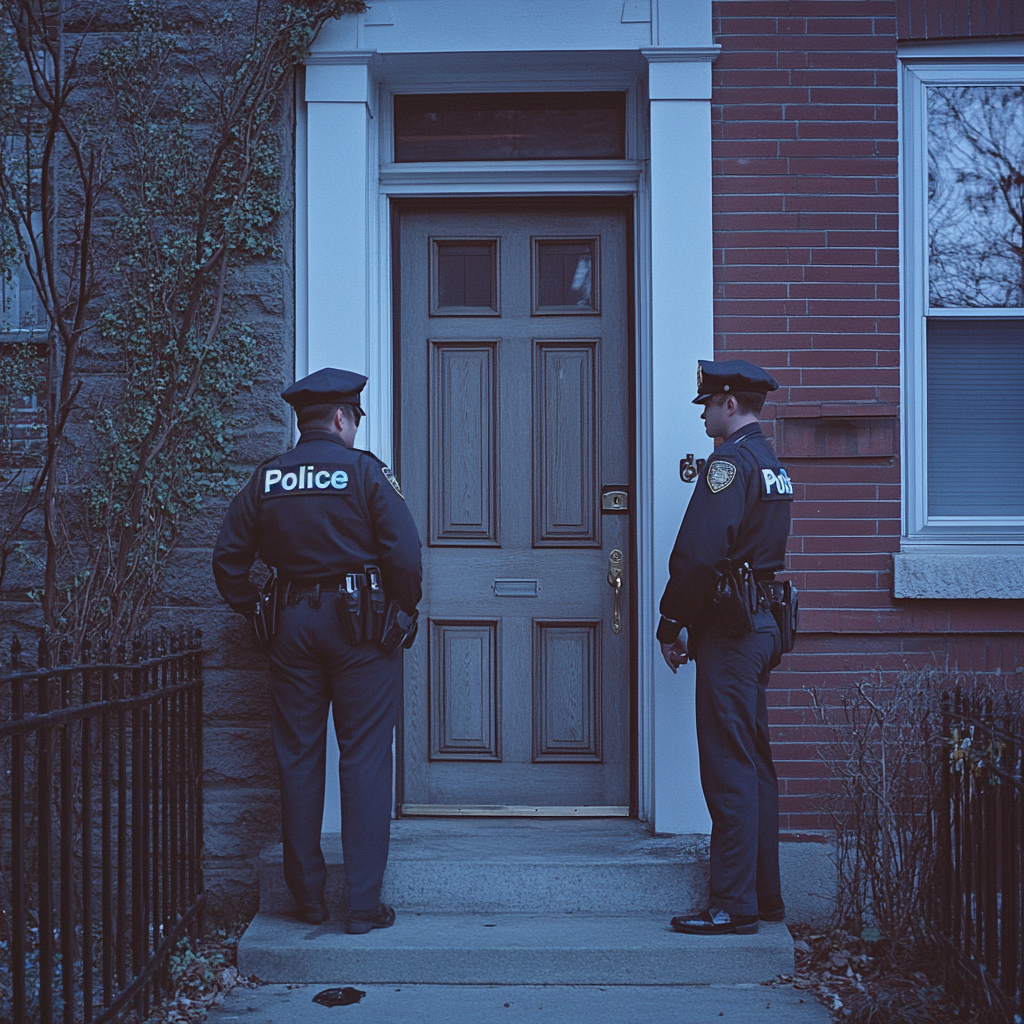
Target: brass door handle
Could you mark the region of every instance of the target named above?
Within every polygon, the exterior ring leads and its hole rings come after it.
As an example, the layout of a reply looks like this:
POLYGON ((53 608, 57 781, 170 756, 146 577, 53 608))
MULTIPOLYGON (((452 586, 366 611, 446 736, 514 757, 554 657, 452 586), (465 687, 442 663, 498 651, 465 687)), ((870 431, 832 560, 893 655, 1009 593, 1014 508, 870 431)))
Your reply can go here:
POLYGON ((611 626, 613 633, 618 634, 621 630, 621 614, 620 599, 622 584, 622 574, 623 552, 618 549, 613 549, 609 557, 609 565, 607 577, 607 582, 614 589, 612 624, 611 626))

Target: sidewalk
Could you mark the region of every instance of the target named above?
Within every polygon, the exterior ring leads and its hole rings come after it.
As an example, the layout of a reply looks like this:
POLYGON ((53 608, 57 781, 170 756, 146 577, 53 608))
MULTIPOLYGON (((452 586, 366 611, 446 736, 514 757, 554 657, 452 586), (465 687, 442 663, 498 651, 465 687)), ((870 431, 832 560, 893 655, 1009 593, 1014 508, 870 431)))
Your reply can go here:
MULTIPOLYGON (((809 994, 788 986, 587 986, 353 985, 366 996, 349 1005, 327 1007, 313 1002, 313 997, 332 985, 275 985, 233 990, 222 1006, 209 1012, 209 1024, 244 1021, 248 1024, 479 1024, 512 1024, 521 1020, 557 1024, 732 1024, 829 1024, 832 1015, 809 994)), ((343 988, 347 983, 339 980, 334 986, 343 988)))

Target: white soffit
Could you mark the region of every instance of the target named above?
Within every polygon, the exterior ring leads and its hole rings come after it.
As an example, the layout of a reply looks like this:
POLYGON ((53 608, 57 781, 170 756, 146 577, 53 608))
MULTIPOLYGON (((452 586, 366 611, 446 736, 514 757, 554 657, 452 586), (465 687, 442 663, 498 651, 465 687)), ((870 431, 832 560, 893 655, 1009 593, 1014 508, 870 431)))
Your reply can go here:
MULTIPOLYGON (((360 15, 344 17, 324 25, 313 45, 309 63, 329 62, 333 56, 360 50, 381 54, 474 53, 566 51, 635 51, 648 47, 701 48, 712 45, 710 0, 506 0, 499 2, 480 0, 374 0, 369 10, 360 15)), ((454 60, 446 70, 448 80, 469 70, 454 60)))

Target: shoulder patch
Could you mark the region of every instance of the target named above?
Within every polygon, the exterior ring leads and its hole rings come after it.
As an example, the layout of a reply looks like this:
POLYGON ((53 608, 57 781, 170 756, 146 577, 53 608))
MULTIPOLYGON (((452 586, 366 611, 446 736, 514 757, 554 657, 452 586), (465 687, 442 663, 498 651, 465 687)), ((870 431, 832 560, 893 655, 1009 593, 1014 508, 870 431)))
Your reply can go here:
POLYGON ((718 493, 726 488, 736 479, 737 469, 735 465, 726 461, 718 460, 710 462, 707 472, 707 482, 710 489, 713 493, 718 493))
POLYGON ((381 468, 382 472, 397 493, 404 499, 400 486, 391 469, 385 464, 381 463, 381 468))

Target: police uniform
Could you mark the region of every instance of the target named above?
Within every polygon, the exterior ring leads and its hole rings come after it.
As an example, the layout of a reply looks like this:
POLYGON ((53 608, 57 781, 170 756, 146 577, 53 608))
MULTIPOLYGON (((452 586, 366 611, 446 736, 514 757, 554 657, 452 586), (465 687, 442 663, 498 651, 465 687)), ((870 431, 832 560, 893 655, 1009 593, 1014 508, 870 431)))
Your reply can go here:
MULTIPOLYGON (((670 578, 660 602, 659 642, 673 644, 684 627, 688 632, 688 654, 696 662, 696 718, 702 788, 712 819, 710 908, 699 915, 672 919, 674 929, 695 934, 757 931, 757 919, 783 919, 778 860, 778 787, 769 744, 766 695, 770 671, 782 656, 779 629, 765 602, 753 613, 753 630, 741 636, 729 635, 713 601, 723 560, 750 566, 756 580, 769 580, 783 568, 791 518, 792 484, 756 422, 740 427, 716 448, 698 476, 670 558, 670 578)), ((697 404, 730 392, 769 392, 779 385, 762 369, 742 360, 712 361, 699 362, 697 404)))
MULTIPOLYGON (((328 705, 332 705, 339 748, 344 865, 348 882, 351 932, 388 925, 394 913, 379 901, 388 852, 392 796, 392 736, 401 708, 402 662, 400 650, 388 656, 374 641, 356 642, 348 628, 345 594, 338 590, 350 573, 363 579, 366 564, 379 566, 386 595, 412 616, 421 597, 420 545, 416 527, 390 469, 369 452, 348 447, 332 429, 305 430, 294 449, 262 463, 229 506, 215 549, 213 567, 219 592, 235 611, 251 616, 259 595, 248 574, 257 554, 278 573, 279 609, 270 654, 273 741, 280 771, 285 878, 301 919, 315 924, 327 917, 324 895, 326 872, 320 842, 324 795, 328 705)), ((295 407, 329 403, 357 406, 366 377, 337 369, 323 369, 290 386, 281 396, 295 407)))

